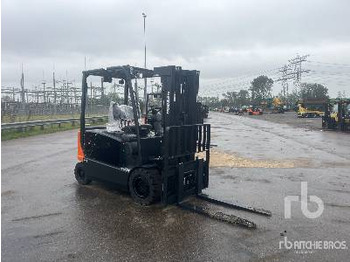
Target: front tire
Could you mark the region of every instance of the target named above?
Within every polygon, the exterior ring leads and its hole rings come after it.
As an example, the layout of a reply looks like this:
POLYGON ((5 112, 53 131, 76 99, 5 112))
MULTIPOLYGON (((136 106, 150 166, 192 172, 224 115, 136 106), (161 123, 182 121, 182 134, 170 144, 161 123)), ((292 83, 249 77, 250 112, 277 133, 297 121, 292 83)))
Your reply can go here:
POLYGON ((130 194, 134 201, 139 204, 144 205, 149 205, 156 202, 160 200, 161 192, 161 177, 157 169, 151 169, 139 168, 131 172, 129 180, 129 188, 130 194))
POLYGON ((83 185, 87 185, 91 183, 93 181, 89 179, 86 176, 85 168, 83 163, 80 162, 76 164, 74 172, 76 180, 77 180, 79 184, 83 185))

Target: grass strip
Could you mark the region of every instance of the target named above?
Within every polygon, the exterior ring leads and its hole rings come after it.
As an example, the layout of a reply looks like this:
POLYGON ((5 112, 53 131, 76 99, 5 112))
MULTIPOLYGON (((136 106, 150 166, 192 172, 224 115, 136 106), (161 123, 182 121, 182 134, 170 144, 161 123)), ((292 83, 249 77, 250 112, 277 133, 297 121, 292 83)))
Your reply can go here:
MULTIPOLYGON (((57 124, 48 125, 43 127, 39 126, 28 128, 20 130, 5 130, 1 132, 1 141, 5 141, 15 139, 39 135, 52 133, 69 130, 75 129, 79 129, 79 124, 75 123, 76 124, 68 123, 63 123, 59 125, 57 124)), ((94 125, 99 125, 107 123, 104 121, 98 121, 100 122, 95 122, 94 125)))

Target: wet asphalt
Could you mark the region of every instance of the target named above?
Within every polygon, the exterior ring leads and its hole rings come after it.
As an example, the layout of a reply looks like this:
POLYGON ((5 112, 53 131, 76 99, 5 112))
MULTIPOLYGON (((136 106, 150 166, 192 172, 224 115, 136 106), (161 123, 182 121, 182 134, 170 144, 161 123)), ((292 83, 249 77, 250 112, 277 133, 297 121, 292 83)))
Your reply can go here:
MULTIPOLYGON (((291 249, 279 248, 279 242, 286 238, 291 241, 346 241, 346 246, 350 248, 350 135, 337 132, 314 130, 261 120, 220 113, 211 113, 208 122, 212 124, 212 143, 217 145, 216 150, 255 160, 287 160, 296 162, 295 168, 235 168, 221 167, 211 168, 210 186, 206 193, 218 199, 264 208, 273 211, 270 218, 241 211, 210 207, 254 221, 258 229, 252 230, 216 221, 172 206, 165 207, 159 206, 144 207, 136 205, 127 194, 119 191, 113 186, 95 182, 88 186, 79 186, 72 175, 76 159, 76 131, 69 131, 3 142, 2 149, 2 261, 9 261, 349 261, 350 249, 311 250, 306 253, 291 249), (292 203, 292 219, 284 219, 284 196, 300 195, 300 181, 308 181, 308 194, 317 196, 323 200, 325 207, 321 216, 315 219, 306 218, 301 211, 300 203, 292 203)), ((316 206, 310 203, 310 210, 315 210, 316 206)))

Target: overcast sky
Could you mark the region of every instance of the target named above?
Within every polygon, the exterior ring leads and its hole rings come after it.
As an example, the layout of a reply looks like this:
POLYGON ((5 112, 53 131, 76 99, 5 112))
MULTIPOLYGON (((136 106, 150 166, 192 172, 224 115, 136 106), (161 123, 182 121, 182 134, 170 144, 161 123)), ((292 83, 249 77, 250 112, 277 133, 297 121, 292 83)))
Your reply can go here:
MULTIPOLYGON (((245 88, 255 76, 264 73, 274 79, 278 78, 276 67, 281 67, 297 54, 310 54, 309 61, 302 66, 313 71, 303 78, 306 81, 323 83, 330 88, 331 95, 335 96, 338 91, 345 90, 350 97, 350 53, 350 0, 257 0, 223 1, 155 0, 151 1, 115 0, 3 0, 1 17, 2 41, 2 86, 19 86, 22 62, 26 78, 26 89, 39 84, 44 77, 48 82, 52 77, 53 64, 58 78, 63 78, 68 72, 68 78, 80 82, 81 72, 84 68, 84 57, 87 57, 87 69, 124 64, 143 66, 143 12, 147 13, 146 30, 148 67, 172 64, 180 65, 187 69, 196 69, 201 71, 201 82, 206 95, 215 95, 227 91, 233 86, 237 88, 245 88)), ((280 87, 277 83, 275 91, 280 87)))

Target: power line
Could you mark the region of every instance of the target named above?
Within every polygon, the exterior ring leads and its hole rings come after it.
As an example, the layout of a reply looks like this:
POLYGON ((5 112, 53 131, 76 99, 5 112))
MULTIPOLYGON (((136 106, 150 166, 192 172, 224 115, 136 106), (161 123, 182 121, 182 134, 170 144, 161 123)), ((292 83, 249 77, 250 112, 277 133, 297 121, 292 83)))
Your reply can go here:
POLYGON ((220 82, 216 82, 211 84, 203 84, 201 87, 201 91, 200 89, 201 94, 211 94, 217 96, 220 94, 218 93, 224 93, 228 91, 233 91, 241 89, 246 89, 250 88, 251 80, 247 81, 240 81, 238 80, 250 79, 255 76, 262 75, 263 75, 270 72, 276 72, 273 75, 277 74, 279 68, 271 68, 273 69, 269 69, 258 72, 243 75, 236 77, 228 78, 220 82))
POLYGON ((331 63, 316 61, 310 61, 310 60, 306 62, 310 63, 314 63, 327 66, 335 66, 346 67, 350 67, 350 64, 343 64, 335 63, 331 63))

